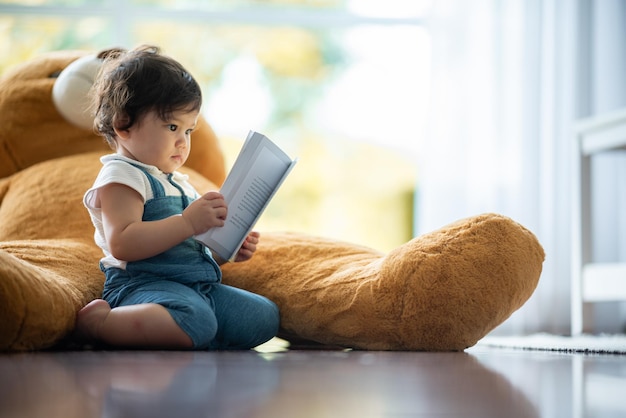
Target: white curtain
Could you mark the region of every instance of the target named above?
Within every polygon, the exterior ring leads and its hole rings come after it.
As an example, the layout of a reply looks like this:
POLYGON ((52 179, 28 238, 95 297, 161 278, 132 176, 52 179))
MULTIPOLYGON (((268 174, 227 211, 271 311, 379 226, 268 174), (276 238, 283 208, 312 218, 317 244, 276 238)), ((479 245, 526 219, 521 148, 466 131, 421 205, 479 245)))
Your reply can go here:
MULTIPOLYGON (((495 212, 510 216, 533 231, 544 246, 547 256, 539 286, 529 301, 494 333, 523 334, 538 332, 568 333, 570 324, 570 161, 573 151, 572 125, 575 120, 592 114, 593 72, 594 30, 600 3, 622 11, 623 0, 598 1, 584 0, 439 0, 433 3, 434 11, 431 28, 433 59, 430 124, 425 141, 421 144, 416 212, 416 234, 425 233, 458 219, 485 212, 495 212)), ((603 39, 611 44, 605 48, 624 48, 624 38, 603 39)), ((616 107, 626 105, 625 96, 611 104, 616 107)), ((616 24, 623 27, 625 17, 622 13, 616 24)))

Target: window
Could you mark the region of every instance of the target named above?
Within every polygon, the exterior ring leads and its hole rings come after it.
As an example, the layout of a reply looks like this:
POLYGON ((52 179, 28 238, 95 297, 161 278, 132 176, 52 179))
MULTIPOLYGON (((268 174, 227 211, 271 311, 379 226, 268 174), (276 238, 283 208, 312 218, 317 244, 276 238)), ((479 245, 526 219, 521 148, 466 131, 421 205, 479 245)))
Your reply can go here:
POLYGON ((113 46, 130 47, 144 43, 157 45, 183 63, 201 83, 205 95, 204 114, 224 143, 227 159, 231 164, 249 129, 264 133, 301 160, 260 221, 258 230, 291 230, 351 241, 387 251, 412 237, 413 198, 416 176, 412 159, 425 122, 429 80, 429 35, 422 23, 430 1, 319 0, 313 1, 281 0, 226 0, 199 2, 179 0, 54 0, 0 0, 0 71, 45 51, 63 49, 98 50, 113 46))

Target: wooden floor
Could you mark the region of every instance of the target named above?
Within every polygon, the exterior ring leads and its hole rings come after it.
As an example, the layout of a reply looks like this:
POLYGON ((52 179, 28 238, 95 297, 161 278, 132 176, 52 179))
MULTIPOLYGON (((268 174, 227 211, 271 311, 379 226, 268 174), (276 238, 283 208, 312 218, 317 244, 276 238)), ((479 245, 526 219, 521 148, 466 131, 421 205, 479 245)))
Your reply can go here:
POLYGON ((86 418, 91 417, 297 417, 568 417, 611 417, 626 416, 626 356, 571 354, 483 348, 479 346, 458 353, 376 352, 329 350, 284 350, 270 346, 263 351, 233 352, 85 351, 0 354, 0 417, 86 418))

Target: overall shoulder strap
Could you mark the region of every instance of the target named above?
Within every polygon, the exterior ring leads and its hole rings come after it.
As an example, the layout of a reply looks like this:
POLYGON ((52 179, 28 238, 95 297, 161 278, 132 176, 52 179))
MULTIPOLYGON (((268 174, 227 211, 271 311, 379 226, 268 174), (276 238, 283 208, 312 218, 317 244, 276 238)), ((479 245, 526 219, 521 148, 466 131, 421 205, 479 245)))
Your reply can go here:
POLYGON ((163 186, 157 178, 151 174, 143 167, 139 165, 128 162, 131 165, 143 172, 146 176, 149 181, 154 197, 156 198, 165 197, 165 192, 163 186))

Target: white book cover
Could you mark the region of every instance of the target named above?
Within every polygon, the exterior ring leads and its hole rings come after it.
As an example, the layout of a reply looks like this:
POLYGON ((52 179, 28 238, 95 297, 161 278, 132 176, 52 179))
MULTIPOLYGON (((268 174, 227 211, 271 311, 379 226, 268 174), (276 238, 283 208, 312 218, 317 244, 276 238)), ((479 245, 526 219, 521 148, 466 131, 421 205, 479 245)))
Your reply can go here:
POLYGON ((271 200, 297 162, 297 159, 292 160, 288 155, 267 137, 257 132, 251 131, 248 135, 239 154, 220 191, 223 195, 228 206, 228 212, 224 227, 211 228, 206 232, 193 237, 208 247, 215 253, 225 260, 232 260, 271 200))

